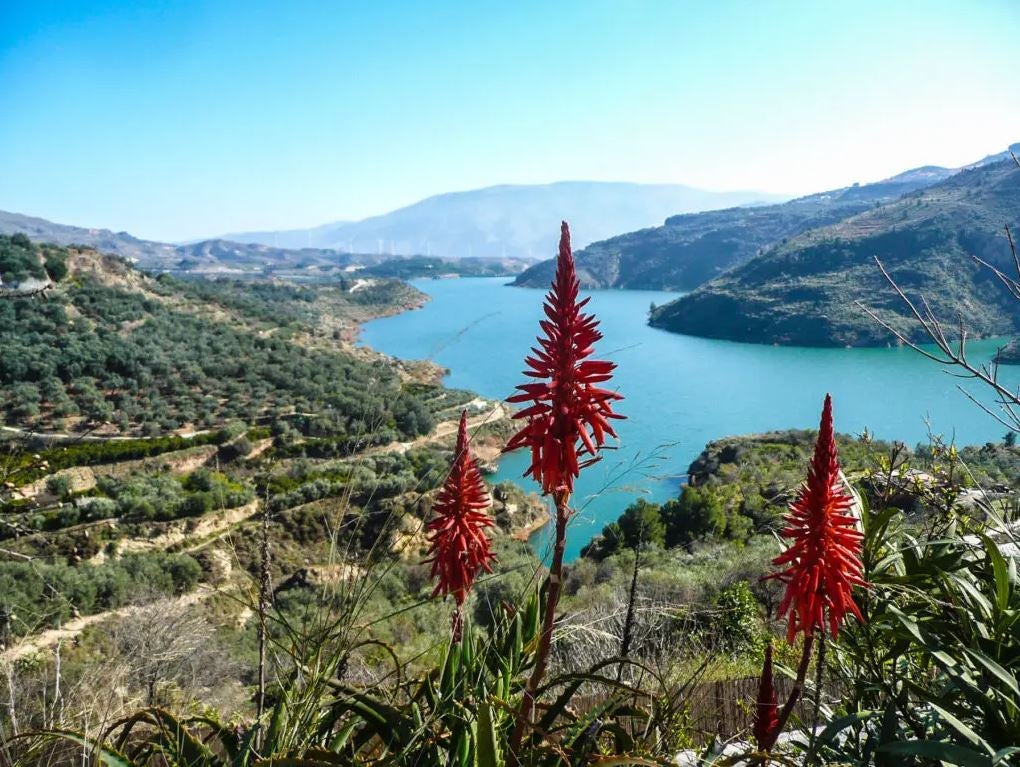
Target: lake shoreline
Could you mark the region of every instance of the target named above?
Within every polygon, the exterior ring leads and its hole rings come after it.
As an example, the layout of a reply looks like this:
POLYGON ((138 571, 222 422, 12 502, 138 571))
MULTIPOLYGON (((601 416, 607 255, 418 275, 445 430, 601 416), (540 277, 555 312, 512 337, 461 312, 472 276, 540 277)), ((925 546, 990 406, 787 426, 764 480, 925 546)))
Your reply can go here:
MULTIPOLYGON (((683 475, 709 442, 729 436, 817 428, 818 411, 826 393, 833 395, 837 430, 853 435, 867 433, 878 439, 902 441, 911 446, 927 442, 929 428, 962 446, 1001 441, 1001 428, 956 389, 957 381, 909 348, 830 349, 779 347, 695 338, 652 328, 646 324, 649 302, 664 300, 676 294, 651 291, 604 290, 591 292, 590 310, 598 316, 604 337, 596 346, 596 356, 618 364, 611 385, 622 393, 619 445, 581 475, 574 497, 581 513, 566 558, 575 559, 584 545, 638 497, 657 503, 677 497, 683 475)), ((413 281, 412 285, 432 297, 422 308, 364 324, 360 342, 400 360, 426 359, 446 371, 441 380, 447 387, 471 390, 488 399, 504 400, 523 379, 523 362, 540 329, 543 289, 507 287, 505 278, 471 278, 413 281)), ((511 480, 529 492, 537 488, 523 475, 529 458, 522 454, 501 455, 493 481, 511 480)), ((969 348, 975 360, 991 359, 998 346, 982 340, 969 348)), ((1007 386, 1020 384, 1020 369, 1002 370, 999 375, 1007 386)), ((541 552, 548 530, 540 531, 532 542, 541 552)), ((980 399, 983 391, 970 387, 980 399)))

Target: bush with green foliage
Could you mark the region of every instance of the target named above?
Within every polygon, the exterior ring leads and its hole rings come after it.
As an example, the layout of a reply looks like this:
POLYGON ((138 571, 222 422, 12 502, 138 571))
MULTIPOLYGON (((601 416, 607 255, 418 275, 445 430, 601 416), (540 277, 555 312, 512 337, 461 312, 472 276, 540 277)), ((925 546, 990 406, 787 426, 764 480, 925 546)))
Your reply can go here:
MULTIPOLYGON (((128 289, 109 287, 87 275, 81 275, 56 298, 47 302, 7 301, 0 303, 0 385, 4 392, 0 406, 12 422, 47 428, 54 418, 80 415, 82 427, 115 420, 121 430, 154 436, 189 425, 209 427, 235 418, 250 423, 259 418, 274 419, 291 412, 311 413, 329 433, 364 439, 387 428, 408 439, 428 432, 434 424, 426 406, 403 387, 393 368, 382 361, 369 362, 350 354, 297 344, 275 332, 257 332, 241 323, 210 319, 128 289)), ((303 289, 228 286, 224 303, 264 320, 275 319, 277 329, 289 316, 278 305, 301 305, 303 289)), ((189 287, 200 297, 219 289, 216 283, 189 287)))
POLYGON ((185 593, 193 589, 202 578, 202 569, 195 559, 185 554, 140 553, 126 555, 116 560, 98 565, 78 565, 17 561, 0 563, 0 604, 11 617, 11 625, 14 635, 26 634, 65 623, 75 615, 87 615, 124 606, 135 600, 149 597, 154 593, 172 595, 185 593))

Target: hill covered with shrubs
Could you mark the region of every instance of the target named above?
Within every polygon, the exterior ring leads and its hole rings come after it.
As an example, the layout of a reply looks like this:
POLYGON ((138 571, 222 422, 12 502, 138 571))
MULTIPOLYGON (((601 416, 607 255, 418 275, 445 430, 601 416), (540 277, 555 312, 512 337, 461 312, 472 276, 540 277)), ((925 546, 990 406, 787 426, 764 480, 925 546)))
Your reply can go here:
POLYGON ((0 239, 1 268, 14 275, 42 273, 44 263, 60 280, 43 301, 0 301, 0 384, 5 422, 10 426, 40 432, 95 432, 113 435, 154 435, 214 428, 234 418, 252 423, 306 412, 331 423, 330 430, 364 436, 383 430, 410 438, 430 430, 430 417, 391 363, 354 351, 348 342, 356 321, 421 301, 420 294, 400 282, 379 282, 355 293, 341 286, 302 287, 272 283, 186 282, 169 277, 149 278, 118 259, 91 251, 33 245, 17 235, 0 239))
POLYGON ((888 344, 896 339, 857 305, 859 301, 911 340, 926 340, 875 263, 877 258, 900 287, 915 300, 922 294, 936 316, 953 325, 962 320, 974 337, 1014 334, 1017 328, 1014 298, 1006 286, 975 257, 1010 274, 1015 270, 1003 226, 1016 230, 1020 208, 1020 169, 1011 159, 963 171, 931 186, 827 226, 812 229, 767 249, 764 253, 652 312, 649 324, 679 333, 746 342, 806 346, 868 346, 888 344))

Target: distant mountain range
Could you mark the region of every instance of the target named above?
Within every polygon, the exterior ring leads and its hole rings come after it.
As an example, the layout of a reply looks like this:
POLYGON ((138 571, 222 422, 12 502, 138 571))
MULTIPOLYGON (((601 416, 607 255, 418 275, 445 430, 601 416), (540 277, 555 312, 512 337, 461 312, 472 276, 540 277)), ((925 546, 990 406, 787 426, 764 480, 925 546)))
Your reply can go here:
POLYGON ((0 234, 24 233, 33 241, 51 243, 64 246, 74 244, 87 245, 102 252, 115 254, 128 259, 139 261, 161 261, 175 257, 175 245, 141 240, 125 232, 115 232, 105 229, 95 229, 59 224, 41 218, 10 212, 0 211, 0 234))
POLYGON ((80 244, 125 257, 148 269, 203 271, 243 271, 376 264, 394 255, 479 259, 476 264, 499 263, 518 270, 555 250, 560 219, 567 218, 578 228, 581 243, 654 222, 679 211, 754 203, 776 199, 772 196, 749 192, 710 192, 679 185, 647 185, 624 183, 566 182, 537 186, 503 186, 434 196, 394 212, 356 222, 338 222, 310 229, 242 233, 177 245, 140 239, 128 233, 60 224, 23 214, 0 211, 0 234, 24 233, 36 241, 63 245, 80 244))
POLYGON ((83 245, 130 260, 144 269, 209 276, 234 275, 290 277, 303 280, 329 279, 341 272, 357 271, 358 276, 407 279, 450 276, 507 276, 517 274, 532 265, 535 261, 515 258, 478 258, 446 259, 435 256, 397 256, 345 252, 338 250, 307 248, 284 248, 254 243, 240 243, 223 239, 205 240, 179 245, 137 239, 128 233, 56 224, 44 219, 0 211, 0 234, 23 233, 36 242, 63 245, 83 245))
POLYGON ((887 344, 895 339, 857 306, 858 301, 872 308, 886 321, 912 339, 925 340, 922 331, 905 316, 905 307, 880 273, 874 259, 879 258, 894 280, 913 298, 923 294, 931 309, 954 328, 961 318, 972 337, 1013 334, 1020 329, 1020 307, 999 279, 973 259, 979 258, 1011 274, 1015 272, 1003 226, 1020 232, 1020 170, 1013 161, 991 158, 925 187, 825 226, 814 227, 775 244, 690 293, 651 312, 650 324, 669 330, 699 336, 753 342, 813 346, 854 346, 887 344))
MULTIPOLYGON (((893 200, 901 194, 934 183, 928 178, 919 177, 911 180, 884 182, 824 192, 777 205, 732 208, 670 217, 660 226, 620 235, 591 245, 576 254, 576 264, 582 284, 588 288, 617 288, 671 290, 690 290, 735 266, 751 259, 773 244, 816 227, 831 224, 868 209, 877 203, 893 200)), ((533 266, 518 276, 513 285, 525 287, 545 287, 551 282, 555 266, 554 259, 533 266)))
POLYGON ((59 224, 40 218, 0 210, 0 234, 25 233, 31 240, 62 245, 84 245, 131 260, 145 269, 208 272, 297 268, 313 266, 334 267, 353 262, 379 262, 375 256, 360 258, 339 251, 318 249, 290 249, 216 239, 178 245, 139 239, 127 233, 59 224))
POLYGON ((354 222, 339 222, 310 229, 227 234, 224 239, 245 243, 255 243, 288 248, 309 247, 373 253, 436 255, 447 258, 480 257, 545 258, 555 252, 561 218, 570 221, 581 245, 622 232, 653 225, 673 214, 776 201, 780 197, 754 192, 712 192, 679 185, 571 181, 540 185, 506 185, 438 195, 386 214, 354 222))
MULTIPOLYGON (((689 291, 732 268, 748 261, 771 247, 811 229, 832 224, 910 193, 940 182, 963 170, 932 166, 924 166, 903 172, 879 182, 852 186, 811 195, 781 204, 723 209, 668 217, 663 225, 631 232, 593 243, 576 254, 577 269, 583 285, 588 288, 622 288, 689 291)), ((546 287, 552 279, 555 263, 551 258, 518 275, 514 285, 525 287, 546 287)), ((1004 152, 989 156, 967 167, 972 168, 1006 159, 1010 156, 1004 152)))
MULTIPOLYGON (((507 186, 436 196, 383 216, 307 230, 243 235, 178 245, 141 240, 125 232, 65 226, 17 214, 0 212, 0 233, 23 232, 36 241, 87 245, 131 259, 146 268, 194 272, 299 274, 303 280, 361 267, 367 276, 399 276, 505 274, 520 270, 527 255, 552 252, 560 218, 570 220, 577 244, 670 214, 664 224, 601 240, 577 251, 577 269, 586 287, 652 288, 694 291, 652 311, 650 324, 675 332, 751 342, 822 346, 888 344, 891 335, 860 311, 855 302, 865 302, 905 333, 917 336, 873 262, 877 255, 905 290, 924 293, 933 309, 951 320, 960 312, 973 334, 1014 334, 1020 327, 1018 307, 995 277, 974 263, 972 255, 1009 268, 1003 224, 1020 228, 1020 170, 1001 152, 960 169, 923 165, 878 182, 823 192, 782 203, 760 204, 764 196, 751 193, 711 193, 680 186, 569 182, 538 186, 507 186), (393 260, 388 251, 421 254, 393 260), (273 243, 236 240, 273 237, 273 243)), ((551 259, 524 270, 513 284, 546 288, 553 276, 551 259)))

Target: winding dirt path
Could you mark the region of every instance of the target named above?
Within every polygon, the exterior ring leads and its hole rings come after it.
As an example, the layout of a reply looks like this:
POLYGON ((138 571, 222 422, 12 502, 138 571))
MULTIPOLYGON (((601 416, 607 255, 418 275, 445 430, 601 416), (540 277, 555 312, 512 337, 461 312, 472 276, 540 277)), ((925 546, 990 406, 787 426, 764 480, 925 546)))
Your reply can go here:
MULTIPOLYGON (((133 605, 75 618, 58 628, 49 629, 25 638, 12 646, 0 652, 0 664, 15 662, 21 658, 53 647, 62 642, 73 640, 90 626, 114 618, 129 616, 143 609, 144 605, 133 605)), ((217 593, 221 590, 204 584, 199 586, 193 591, 178 597, 175 601, 178 606, 185 607, 197 604, 217 593)))
POLYGON ((171 522, 172 526, 153 538, 127 538, 117 542, 118 553, 138 552, 167 549, 186 540, 194 539, 195 545, 183 550, 190 551, 209 542, 209 540, 220 537, 233 527, 254 515, 258 509, 258 501, 254 500, 245 505, 207 514, 196 518, 187 518, 171 522), (187 529, 189 523, 193 524, 191 531, 187 529))
MULTIPOLYGON (((368 449, 359 455, 371 455, 398 452, 403 453, 410 449, 421 447, 457 433, 459 426, 459 421, 455 420, 441 422, 428 434, 407 442, 394 441, 388 444, 368 449)), ((468 429, 475 429, 487 424, 496 422, 511 416, 509 411, 502 402, 497 402, 487 411, 468 417, 468 429)), ((487 404, 487 401, 476 399, 470 405, 477 403, 487 404)))

